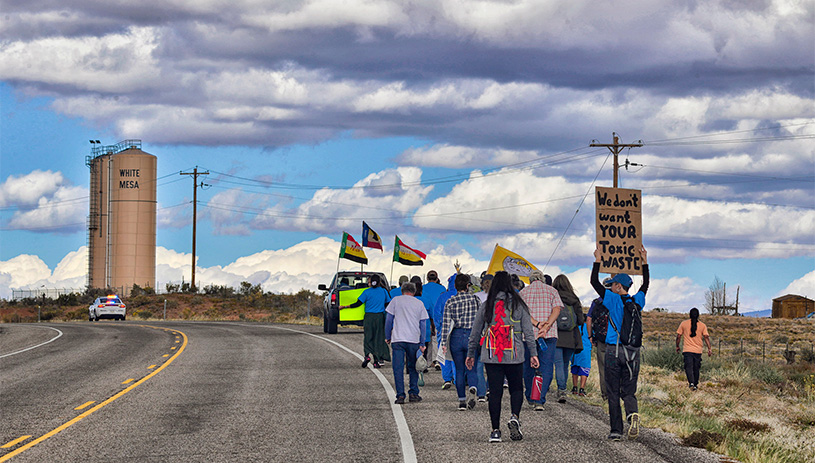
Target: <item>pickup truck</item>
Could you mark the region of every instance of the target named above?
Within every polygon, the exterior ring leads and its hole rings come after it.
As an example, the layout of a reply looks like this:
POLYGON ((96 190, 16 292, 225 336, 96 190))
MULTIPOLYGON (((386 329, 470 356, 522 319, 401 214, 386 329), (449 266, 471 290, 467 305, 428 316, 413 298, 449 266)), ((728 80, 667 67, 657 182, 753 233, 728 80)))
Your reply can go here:
POLYGON ((362 326, 365 309, 364 304, 357 308, 337 309, 341 305, 349 305, 357 301, 359 296, 368 286, 368 280, 370 276, 375 274, 379 276, 383 288, 389 289, 387 279, 384 274, 378 272, 360 271, 341 271, 336 274, 329 285, 319 284, 318 289, 325 292, 324 299, 324 324, 323 329, 326 334, 336 334, 338 325, 355 325, 362 326))

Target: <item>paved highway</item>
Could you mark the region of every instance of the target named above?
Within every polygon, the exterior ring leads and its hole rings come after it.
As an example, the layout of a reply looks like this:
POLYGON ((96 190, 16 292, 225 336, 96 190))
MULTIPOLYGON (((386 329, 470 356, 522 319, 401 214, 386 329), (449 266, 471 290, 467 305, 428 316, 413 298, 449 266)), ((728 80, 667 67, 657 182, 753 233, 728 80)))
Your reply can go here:
MULTIPOLYGON (((720 459, 712 453, 677 445, 673 437, 657 430, 645 428, 637 441, 607 442, 608 422, 603 410, 570 400, 567 404, 549 403, 543 413, 525 408, 521 417, 525 440, 488 444, 489 422, 486 404, 479 404, 474 411, 458 412, 455 391, 442 391, 440 373, 427 374, 422 403, 393 406, 392 369, 360 368, 362 331, 342 328, 337 335, 324 335, 319 327, 238 323, 180 322, 78 322, 74 323, 0 325, 0 462, 89 462, 132 461, 144 462, 359 461, 393 462, 414 461, 543 461, 553 459, 564 462, 716 462, 720 459)), ((509 418, 508 401, 505 397, 504 421, 509 418)))

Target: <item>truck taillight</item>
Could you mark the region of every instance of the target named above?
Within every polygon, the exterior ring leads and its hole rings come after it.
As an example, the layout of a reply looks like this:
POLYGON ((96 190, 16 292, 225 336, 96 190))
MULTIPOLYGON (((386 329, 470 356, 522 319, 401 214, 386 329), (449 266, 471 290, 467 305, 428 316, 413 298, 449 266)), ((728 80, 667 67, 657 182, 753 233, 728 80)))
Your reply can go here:
POLYGON ((332 304, 336 304, 337 302, 337 293, 333 293, 331 296, 331 302, 332 304))

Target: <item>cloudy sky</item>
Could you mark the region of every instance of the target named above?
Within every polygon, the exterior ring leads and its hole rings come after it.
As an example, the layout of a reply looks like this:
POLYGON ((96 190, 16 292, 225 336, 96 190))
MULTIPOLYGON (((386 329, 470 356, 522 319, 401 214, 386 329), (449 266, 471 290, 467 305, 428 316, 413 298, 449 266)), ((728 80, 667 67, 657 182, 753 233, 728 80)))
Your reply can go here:
MULTIPOLYGON (((429 255, 427 266, 448 274, 457 258, 471 274, 484 270, 496 242, 521 254, 549 274, 567 273, 585 300, 592 294, 587 280, 594 247, 594 186, 612 186, 612 163, 607 149, 590 147, 591 142, 610 143, 615 132, 623 143, 644 143, 621 154, 620 186, 643 191, 643 226, 653 279, 647 305, 681 312, 703 304, 705 291, 716 277, 739 290, 742 310, 769 309, 773 297, 789 293, 815 296, 815 4, 806 0, 732 0, 600 2, 422 0, 410 1, 106 0, 0 0, 0 151, 0 297, 9 298, 13 287, 81 287, 85 284, 89 138, 112 144, 129 138, 142 139, 144 151, 158 156, 158 286, 189 279, 191 254, 192 181, 178 172, 210 171, 199 194, 198 284, 253 282, 275 292, 314 289, 336 270, 339 241, 344 230, 359 238, 363 219, 386 239, 386 253, 370 250, 371 267, 390 274, 393 234, 429 255)), ((394 275, 418 270, 397 265, 394 275)))

